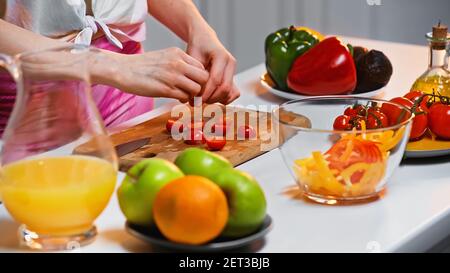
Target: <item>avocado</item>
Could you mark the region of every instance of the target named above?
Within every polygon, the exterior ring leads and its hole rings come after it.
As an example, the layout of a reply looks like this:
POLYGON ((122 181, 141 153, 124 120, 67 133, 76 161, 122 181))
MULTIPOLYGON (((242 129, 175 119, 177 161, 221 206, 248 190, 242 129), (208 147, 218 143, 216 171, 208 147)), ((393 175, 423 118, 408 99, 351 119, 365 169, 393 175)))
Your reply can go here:
POLYGON ((355 46, 353 49, 353 57, 355 64, 358 62, 359 58, 368 52, 368 49, 364 47, 359 46, 355 46))
POLYGON ((375 90, 386 86, 389 81, 391 77, 393 72, 393 68, 391 63, 387 56, 383 52, 376 50, 370 50, 369 52, 365 53, 358 57, 356 64, 357 74, 357 82, 356 93, 367 92, 375 90))

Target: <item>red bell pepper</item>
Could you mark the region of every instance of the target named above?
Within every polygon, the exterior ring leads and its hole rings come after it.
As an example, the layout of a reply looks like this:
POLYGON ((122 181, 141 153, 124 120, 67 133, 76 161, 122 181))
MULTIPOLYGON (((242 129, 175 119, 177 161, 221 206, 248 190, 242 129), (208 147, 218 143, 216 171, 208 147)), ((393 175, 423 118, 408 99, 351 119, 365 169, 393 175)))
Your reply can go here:
POLYGON ((355 90, 357 81, 357 77, 355 65, 352 57, 347 47, 337 37, 330 37, 322 41, 295 60, 288 75, 288 85, 291 90, 303 95, 319 96, 324 95, 336 95, 347 94, 355 90))

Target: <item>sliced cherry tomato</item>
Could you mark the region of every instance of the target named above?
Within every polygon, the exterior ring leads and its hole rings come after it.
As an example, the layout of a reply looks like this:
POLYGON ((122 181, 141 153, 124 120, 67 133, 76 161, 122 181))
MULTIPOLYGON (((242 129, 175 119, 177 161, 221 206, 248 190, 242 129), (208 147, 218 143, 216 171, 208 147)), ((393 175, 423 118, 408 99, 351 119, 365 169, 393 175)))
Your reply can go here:
POLYGON ((344 114, 344 115, 337 116, 333 124, 334 131, 335 130, 351 130, 352 128, 352 126, 350 122, 351 118, 350 116, 344 114))
POLYGON ((169 133, 171 133, 171 128, 172 130, 173 125, 175 122, 175 120, 173 119, 168 119, 166 123, 166 131, 169 133))
POLYGON ((251 139, 256 137, 256 132, 252 126, 247 125, 243 125, 238 128, 238 137, 241 138, 247 139, 251 139))
MULTIPOLYGON (((408 111, 404 109, 391 104, 385 103, 384 103, 381 108, 381 112, 385 114, 387 117, 389 122, 389 126, 392 126, 400 123, 406 120, 410 117, 410 113, 408 113, 408 111)), ((409 109, 411 109, 413 105, 413 101, 412 103, 409 99, 402 97, 397 97, 390 100, 392 102, 397 103, 404 106, 409 109)))
POLYGON ((223 149, 226 144, 226 140, 223 138, 215 138, 211 139, 206 139, 206 143, 209 150, 214 151, 218 151, 223 149))
MULTIPOLYGON (((172 132, 173 125, 179 120, 173 119, 171 119, 171 118, 167 120, 166 125, 166 129, 169 134, 173 133, 172 132)), ((183 130, 183 124, 181 124, 179 128, 179 129, 180 134, 183 130)))
POLYGON ((423 92, 419 91, 410 91, 410 92, 404 95, 404 97, 408 99, 415 104, 416 102, 417 104, 420 99, 421 101, 419 104, 422 109, 427 112, 429 111, 427 103, 428 105, 429 96, 425 95, 423 92))
POLYGON ((205 143, 205 138, 202 130, 198 129, 191 128, 190 131, 190 135, 189 133, 187 137, 185 137, 185 143, 189 145, 196 145, 205 143))
POLYGON ((440 138, 448 140, 450 139, 450 105, 446 105, 441 103, 434 103, 430 108, 428 116, 429 128, 434 134, 440 138))
POLYGON ((373 129, 384 128, 389 126, 389 121, 387 117, 384 113, 378 111, 372 108, 370 108, 368 112, 367 121, 366 120, 367 128, 368 129, 373 129))

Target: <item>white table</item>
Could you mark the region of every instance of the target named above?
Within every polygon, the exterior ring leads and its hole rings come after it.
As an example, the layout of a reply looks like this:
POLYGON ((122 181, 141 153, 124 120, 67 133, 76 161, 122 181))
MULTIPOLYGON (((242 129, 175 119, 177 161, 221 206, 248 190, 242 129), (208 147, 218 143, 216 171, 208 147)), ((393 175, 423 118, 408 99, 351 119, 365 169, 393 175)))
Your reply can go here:
MULTIPOLYGON (((388 252, 425 251, 450 234, 450 161, 446 159, 407 161, 397 171, 390 182, 387 194, 383 199, 369 204, 343 207, 332 207, 312 204, 285 196, 282 192, 295 184, 282 161, 278 148, 238 167, 254 175, 264 188, 268 203, 268 213, 274 218, 274 228, 268 235, 265 241, 254 245, 248 250, 264 252, 362 252, 379 251, 388 252)), ((394 74, 387 88, 386 98, 402 95, 408 90, 415 79, 426 68, 428 51, 426 47, 352 38, 345 39, 355 45, 362 45, 384 51, 390 58, 394 67, 394 74)), ((82 252, 129 252, 152 251, 152 247, 127 234, 124 228, 124 218, 120 212, 115 194, 108 207, 97 221, 99 236, 94 243, 81 249, 82 252)), ((264 72, 264 65, 259 65, 236 76, 237 83, 242 93, 241 98, 235 103, 240 105, 255 104, 280 104, 282 100, 264 91, 259 84, 259 76, 264 72)), ((21 251, 17 246, 16 232, 17 226, 7 214, 4 208, 0 206, 0 252, 9 251, 21 251)), ((148 119, 163 110, 156 110, 130 121, 127 125, 148 119)), ((124 176, 120 173, 119 180, 124 176)))

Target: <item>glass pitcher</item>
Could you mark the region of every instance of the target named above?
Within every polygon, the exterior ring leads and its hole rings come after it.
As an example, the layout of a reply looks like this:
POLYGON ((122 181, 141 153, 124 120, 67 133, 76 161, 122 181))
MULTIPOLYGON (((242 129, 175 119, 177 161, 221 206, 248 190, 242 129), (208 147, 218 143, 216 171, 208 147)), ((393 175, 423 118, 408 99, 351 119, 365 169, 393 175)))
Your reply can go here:
POLYGON ((103 123, 91 95, 88 60, 94 56, 93 49, 78 44, 65 47, 22 54, 15 57, 0 55, 0 65, 10 72, 17 84, 17 96, 13 110, 4 133, 1 153, 0 186, 0 197, 10 215, 21 225, 19 231, 21 244, 34 249, 53 250, 70 249, 92 242, 96 235, 96 229, 93 223, 107 205, 114 191, 117 173, 117 157, 111 142, 106 134, 103 123))

